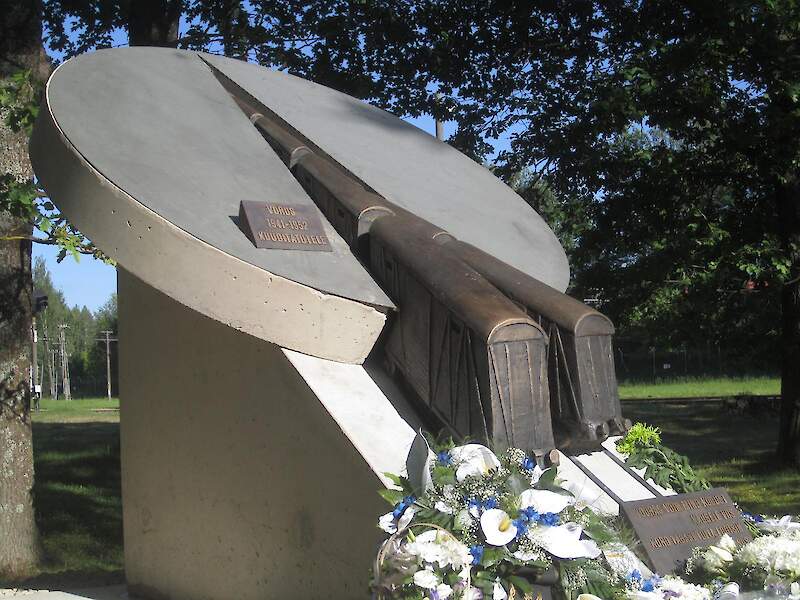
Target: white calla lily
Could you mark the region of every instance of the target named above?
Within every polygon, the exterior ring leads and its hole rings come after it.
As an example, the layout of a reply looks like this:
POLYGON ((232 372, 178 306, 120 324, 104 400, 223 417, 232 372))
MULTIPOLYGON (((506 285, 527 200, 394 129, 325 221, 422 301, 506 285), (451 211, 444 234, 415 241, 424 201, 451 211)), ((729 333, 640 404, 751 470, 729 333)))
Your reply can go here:
POLYGON ((540 479, 544 471, 537 463, 532 472, 531 477, 530 484, 535 485, 540 479))
POLYGON ((484 476, 488 474, 492 471, 500 468, 500 463, 494 453, 485 446, 478 444, 466 444, 466 445, 453 448, 450 452, 453 462, 456 466, 456 478, 458 482, 463 482, 467 477, 474 476, 484 476))
POLYGON ((589 558, 597 558, 602 552, 593 540, 581 540, 582 528, 574 523, 567 523, 563 525, 544 528, 539 539, 540 543, 545 550, 556 557, 564 559, 589 558))
POLYGON ((777 533, 784 531, 792 531, 800 529, 800 522, 794 521, 792 516, 787 515, 779 519, 766 519, 761 522, 757 523, 757 527, 764 530, 777 533))
POLYGON ((604 600, 596 596, 592 594, 584 593, 577 596, 577 600, 604 600))
POLYGON ((382 515, 379 519, 379 528, 388 533, 393 534, 400 530, 405 529, 410 523, 417 509, 413 506, 408 506, 396 522, 393 513, 389 513, 382 515))
POLYGON ((379 528, 387 533, 392 534, 396 532, 397 528, 394 519, 393 513, 388 513, 383 515, 379 519, 379 528))
POLYGON ((513 540, 517 534, 517 529, 508 514, 504 511, 500 509, 491 509, 484 512, 481 516, 480 520, 481 528, 486 538, 487 543, 494 546, 504 546, 513 540))
POLYGON ((519 497, 520 508, 522 509, 531 507, 541 514, 548 513, 559 513, 564 510, 567 506, 574 503, 574 497, 566 494, 561 494, 547 490, 528 489, 522 492, 519 497))

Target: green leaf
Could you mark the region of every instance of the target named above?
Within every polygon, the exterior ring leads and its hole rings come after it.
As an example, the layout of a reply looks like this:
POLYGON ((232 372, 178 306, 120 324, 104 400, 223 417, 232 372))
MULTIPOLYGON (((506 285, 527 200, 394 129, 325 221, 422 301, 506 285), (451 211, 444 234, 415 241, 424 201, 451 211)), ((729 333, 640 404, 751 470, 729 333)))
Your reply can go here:
POLYGON ((520 591, 523 595, 532 594, 534 589, 532 584, 524 578, 516 575, 511 575, 509 578, 510 583, 520 591))
POLYGON ((387 489, 378 490, 379 495, 391 505, 394 506, 401 502, 405 495, 403 491, 399 490, 387 489))

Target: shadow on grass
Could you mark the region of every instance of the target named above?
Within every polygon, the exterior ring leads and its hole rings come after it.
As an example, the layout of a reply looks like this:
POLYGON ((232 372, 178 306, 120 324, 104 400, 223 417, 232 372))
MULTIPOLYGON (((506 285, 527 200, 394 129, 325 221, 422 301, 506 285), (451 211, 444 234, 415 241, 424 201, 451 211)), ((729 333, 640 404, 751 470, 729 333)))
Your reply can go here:
POLYGON ((800 473, 793 469, 780 468, 775 461, 778 432, 778 418, 767 413, 754 415, 730 415, 719 404, 701 404, 685 403, 677 404, 624 402, 623 409, 626 417, 634 421, 641 421, 661 428, 663 442, 672 449, 689 457, 690 461, 712 484, 728 488, 732 496, 744 509, 759 513, 776 514, 800 513, 800 473))
POLYGON ((35 472, 34 501, 45 561, 39 579, 57 575, 60 581, 72 573, 77 577, 99 579, 106 584, 122 581, 122 512, 120 486, 119 426, 115 423, 35 423, 33 429, 35 472))

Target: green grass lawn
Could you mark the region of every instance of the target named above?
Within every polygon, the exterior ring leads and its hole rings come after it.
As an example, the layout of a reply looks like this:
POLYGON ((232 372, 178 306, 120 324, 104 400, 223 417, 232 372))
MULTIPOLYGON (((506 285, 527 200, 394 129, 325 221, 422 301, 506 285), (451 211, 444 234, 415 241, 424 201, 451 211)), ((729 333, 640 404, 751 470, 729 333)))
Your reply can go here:
POLYGON ((714 485, 726 487, 743 509, 754 512, 779 515, 800 513, 800 471, 776 468, 774 459, 778 430, 778 417, 765 413, 754 415, 728 415, 718 404, 663 404, 627 402, 622 408, 626 418, 661 427, 663 443, 689 457, 692 464, 714 485))
POLYGON ((61 400, 41 399, 39 411, 32 411, 33 419, 36 423, 55 422, 63 423, 68 422, 118 422, 119 399, 115 398, 110 399, 104 398, 94 398, 67 401, 61 400))
POLYGON ((41 411, 33 413, 33 433, 35 472, 34 499, 44 558, 40 575, 25 584, 32 587, 52 585, 73 585, 82 587, 124 582, 123 567, 118 412, 95 412, 99 409, 119 408, 119 400, 92 399, 67 401, 41 401, 41 411))
POLYGON ((621 399, 639 398, 682 398, 695 397, 749 395, 776 395, 780 393, 780 379, 776 377, 748 377, 744 378, 719 378, 707 379, 685 378, 674 380, 657 380, 653 382, 619 382, 619 393, 621 399))
MULTIPOLYGON (((123 581, 123 566, 118 413, 95 411, 119 406, 104 400, 42 402, 43 410, 33 415, 35 466, 36 472, 35 503, 46 561, 39 576, 27 584, 44 586, 54 581, 61 585, 72 580, 79 585, 123 581)), ((800 513, 800 472, 776 469, 773 460, 777 430, 777 417, 765 414, 757 416, 725 414, 717 404, 654 404, 627 402, 624 407, 626 417, 660 427, 666 444, 689 457, 703 475, 716 485, 727 487, 744 509, 770 514, 800 513)))

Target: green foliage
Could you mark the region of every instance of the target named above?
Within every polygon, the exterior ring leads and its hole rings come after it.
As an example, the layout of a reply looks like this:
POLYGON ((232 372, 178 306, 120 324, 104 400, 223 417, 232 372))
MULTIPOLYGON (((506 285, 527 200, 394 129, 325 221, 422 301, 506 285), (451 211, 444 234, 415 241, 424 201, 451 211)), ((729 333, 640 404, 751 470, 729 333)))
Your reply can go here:
POLYGON ((631 454, 640 448, 656 446, 661 444, 660 430, 656 427, 651 427, 642 423, 636 422, 623 438, 617 442, 616 446, 619 452, 626 454, 631 454))
MULTIPOLYGON (((50 392, 49 371, 46 367, 48 354, 58 347, 59 325, 67 325, 65 336, 74 396, 79 396, 88 393, 100 394, 104 392, 106 379, 106 345, 99 341, 103 330, 117 331, 117 309, 116 296, 112 295, 106 304, 93 313, 86 307, 68 306, 61 290, 55 286, 43 258, 36 257, 33 267, 33 279, 35 294, 48 295, 48 308, 37 316, 37 328, 38 334, 37 353, 43 385, 42 393, 47 396, 50 392)), ((116 343, 111 343, 112 391, 117 389, 117 352, 116 343)))
POLYGON ((645 477, 650 478, 659 486, 671 488, 678 493, 686 493, 704 490, 710 487, 709 483, 692 468, 687 457, 679 454, 661 444, 660 429, 637 422, 625 436, 617 442, 617 450, 628 455, 627 464, 632 467, 646 469, 645 477))
MULTIPOLYGON (((80 254, 87 254, 109 263, 113 262, 107 257, 70 224, 33 181, 21 181, 9 173, 0 173, 0 211, 5 211, 30 223, 46 237, 32 237, 32 241, 60 247, 58 261, 63 260, 68 253, 77 261, 80 254)), ((0 106, 5 116, 5 124, 15 131, 30 135, 35 120, 38 113, 38 103, 42 90, 42 84, 34 79, 29 70, 22 70, 8 77, 0 83, 0 106)), ((0 237, 5 240, 26 239, 27 236, 11 235, 0 237)))
POLYGON ((14 131, 24 131, 29 137, 39 109, 37 100, 41 93, 42 84, 33 78, 30 70, 21 70, 6 78, 0 85, 0 108, 6 115, 6 123, 14 131))

